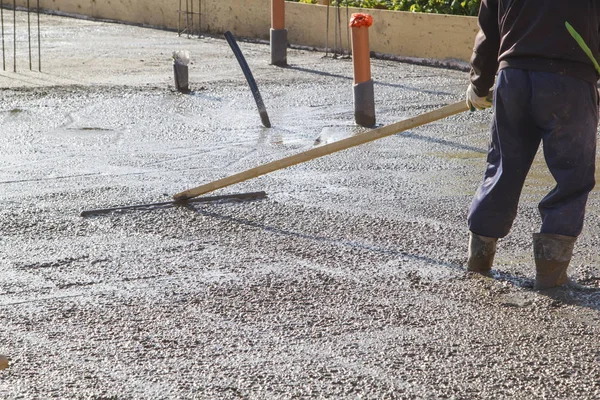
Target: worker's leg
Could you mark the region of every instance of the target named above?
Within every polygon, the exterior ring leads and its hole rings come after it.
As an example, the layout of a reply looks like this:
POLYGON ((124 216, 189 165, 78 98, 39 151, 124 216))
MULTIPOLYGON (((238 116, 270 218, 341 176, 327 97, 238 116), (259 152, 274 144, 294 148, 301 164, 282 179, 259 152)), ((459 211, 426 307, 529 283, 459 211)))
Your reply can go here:
POLYGON ((542 139, 545 159, 549 169, 556 182, 556 187, 538 204, 542 221, 541 233, 557 234, 576 237, 581 233, 588 195, 595 185, 595 177, 596 137, 598 121, 597 93, 594 85, 579 79, 563 75, 536 72, 532 73, 533 93, 532 103, 534 116, 537 124, 543 131, 542 139))
POLYGON ((598 105, 595 85, 578 79, 562 75, 537 72, 532 73, 532 98, 533 114, 537 124, 543 131, 543 141, 544 155, 549 169, 556 181, 556 187, 539 203, 539 209, 542 220, 541 232, 534 234, 534 254, 536 265, 535 289, 545 289, 568 283, 567 271, 573 252, 575 242, 582 229, 588 195, 595 185, 596 134, 598 121, 598 105))
POLYGON ((485 273, 491 269, 496 249, 496 240, 507 235, 516 216, 518 203, 523 184, 539 145, 540 135, 529 114, 530 88, 529 77, 526 71, 514 69, 507 69, 500 72, 494 95, 494 115, 491 127, 491 142, 488 150, 487 163, 484 179, 473 200, 468 219, 470 233, 467 269, 474 272, 485 273))
POLYGON ((484 179, 473 200, 468 218, 469 229, 472 233, 486 237, 499 238, 507 235, 516 216, 519 199, 524 182, 540 143, 540 132, 531 119, 530 111, 531 88, 528 72, 516 69, 506 69, 499 72, 494 97, 494 115, 491 127, 491 143, 488 151, 487 164, 484 179))

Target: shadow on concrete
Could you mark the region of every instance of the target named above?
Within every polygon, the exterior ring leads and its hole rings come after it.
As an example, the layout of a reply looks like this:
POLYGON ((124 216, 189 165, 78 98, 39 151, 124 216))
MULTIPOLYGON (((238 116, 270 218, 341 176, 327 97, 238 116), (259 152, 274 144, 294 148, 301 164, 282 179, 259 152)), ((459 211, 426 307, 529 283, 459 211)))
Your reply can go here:
MULTIPOLYGON (((430 257, 412 254, 397 250, 349 240, 342 240, 283 229, 258 223, 247 219, 239 218, 215 212, 188 207, 201 215, 218 219, 224 221, 260 229, 274 234, 309 240, 332 245, 348 247, 361 250, 365 250, 398 257, 406 260, 419 261, 454 270, 467 272, 462 264, 446 262, 430 257)), ((526 278, 500 271, 494 270, 490 276, 495 281, 507 282, 515 286, 533 293, 551 298, 555 307, 559 307, 563 305, 574 305, 600 311, 600 289, 581 285, 575 285, 540 291, 533 291, 533 279, 526 278)))
POLYGON ((402 132, 395 135, 419 140, 443 145, 472 152, 477 153, 483 154, 487 154, 487 150, 481 149, 480 147, 476 147, 462 144, 455 142, 437 138, 434 138, 422 135, 416 134, 410 131, 402 132))
MULTIPOLYGON (((501 271, 493 270, 491 276, 496 281, 507 282, 516 287, 527 290, 528 292, 547 297, 552 300, 552 305, 556 307, 560 307, 564 305, 571 305, 580 307, 584 307, 600 311, 600 287, 587 286, 573 282, 564 286, 543 290, 534 290, 534 280, 501 271)), ((595 283, 588 280, 582 283, 595 283)))
POLYGON ((558 306, 565 305, 571 305, 589 308, 600 312, 600 289, 594 289, 588 288, 585 292, 562 290, 557 290, 553 293, 539 293, 554 300, 554 305, 558 306))
POLYGON ((280 235, 303 239, 339 246, 344 246, 361 250, 365 250, 387 255, 391 255, 414 261, 420 261, 432 264, 439 265, 455 270, 464 270, 463 266, 459 264, 444 262, 430 257, 410 254, 405 252, 393 249, 380 247, 366 243, 357 242, 357 241, 335 239, 323 236, 313 235, 295 231, 288 230, 266 225, 249 220, 226 215, 205 210, 201 210, 193 207, 192 208, 198 213, 204 216, 215 218, 220 220, 260 229, 272 233, 280 235))
POLYGON ((600 312, 600 288, 575 284, 545 290, 537 291, 539 295, 545 296, 553 300, 553 305, 557 307, 564 305, 571 305, 593 309, 600 312))
MULTIPOLYGON (((377 81, 375 79, 373 84, 381 86, 394 87, 402 89, 424 93, 439 95, 443 95, 454 96, 455 93, 431 90, 420 88, 399 84, 395 84, 377 81)), ((353 82, 353 77, 338 74, 334 74, 322 71, 315 70, 291 65, 284 68, 295 70, 302 72, 315 74, 323 76, 348 80, 353 82)))

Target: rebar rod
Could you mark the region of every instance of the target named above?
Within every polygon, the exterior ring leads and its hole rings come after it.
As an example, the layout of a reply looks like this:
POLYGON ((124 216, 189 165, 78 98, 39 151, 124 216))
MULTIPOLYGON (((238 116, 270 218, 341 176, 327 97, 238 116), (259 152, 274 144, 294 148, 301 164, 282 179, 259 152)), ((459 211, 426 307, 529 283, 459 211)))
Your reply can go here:
POLYGON ((0 0, 0 18, 1 24, 0 22, 1 27, 2 41, 2 51, 3 67, 3 71, 6 71, 5 47, 5 40, 4 19, 4 15, 3 0, 0 0))
MULTIPOLYGON (((334 59, 337 55, 337 47, 338 39, 337 35, 338 31, 338 27, 339 19, 336 19, 334 15, 334 38, 333 55, 334 59)), ((337 11, 337 6, 336 9, 337 11)))
MULTIPOLYGON (((190 8, 191 14, 191 34, 193 37, 194 33, 194 0, 190 0, 191 4, 191 10, 190 8)), ((187 1, 189 0, 185 0, 187 1)))
POLYGON ((186 0, 186 31, 188 39, 189 37, 189 25, 190 27, 189 18, 189 4, 188 0, 186 0))
POLYGON ((17 72, 16 61, 16 12, 16 0, 13 0, 13 57, 14 72, 16 73, 17 72))
POLYGON ((28 34, 28 41, 29 61, 29 66, 31 72, 32 70, 32 61, 31 40, 31 31, 30 10, 30 0, 27 0, 27 14, 28 34))
POLYGON ((340 1, 338 1, 337 4, 338 27, 339 35, 339 46, 340 56, 343 56, 343 52, 342 35, 341 13, 341 8, 340 1))
POLYGON ((178 19, 178 36, 181 36, 181 16, 182 10, 181 8, 182 0, 179 0, 179 4, 178 19))
POLYGON ((348 53, 351 54, 352 52, 350 34, 350 29, 349 25, 350 21, 349 10, 348 0, 346 0, 346 23, 347 37, 348 53))
POLYGON ((40 18, 40 0, 37 0, 37 20, 38 40, 38 71, 40 72, 42 71, 41 50, 41 39, 40 18))
POLYGON ((326 57, 328 56, 329 48, 329 29, 330 9, 330 4, 329 2, 327 3, 326 18, 326 57))

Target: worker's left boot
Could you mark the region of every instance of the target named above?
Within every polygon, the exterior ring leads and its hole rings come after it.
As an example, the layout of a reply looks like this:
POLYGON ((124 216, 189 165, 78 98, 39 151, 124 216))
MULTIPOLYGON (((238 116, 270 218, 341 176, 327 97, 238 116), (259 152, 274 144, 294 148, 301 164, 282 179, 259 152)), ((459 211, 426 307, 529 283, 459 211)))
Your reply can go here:
POLYGON ((567 236, 556 234, 551 234, 535 233, 533 236, 533 244, 536 269, 536 276, 534 289, 539 290, 547 289, 563 285, 568 283, 567 270, 573 253, 576 237, 567 236))
POLYGON ((485 274, 490 272, 496 251, 497 238, 483 236, 470 232, 469 239, 469 250, 468 254, 467 269, 470 271, 485 274))

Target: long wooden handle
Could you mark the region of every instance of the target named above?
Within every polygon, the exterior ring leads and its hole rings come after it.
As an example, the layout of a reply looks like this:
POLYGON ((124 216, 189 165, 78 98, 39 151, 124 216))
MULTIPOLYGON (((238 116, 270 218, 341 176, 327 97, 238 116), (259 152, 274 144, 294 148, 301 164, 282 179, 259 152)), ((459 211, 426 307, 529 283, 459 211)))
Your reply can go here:
POLYGON ((181 201, 189 199, 241 182, 285 168, 356 146, 385 137, 463 112, 470 110, 464 100, 423 114, 347 138, 265 164, 185 191, 174 195, 174 200, 181 201))

